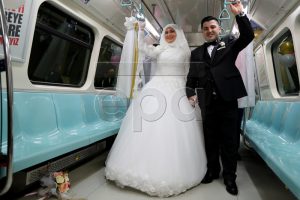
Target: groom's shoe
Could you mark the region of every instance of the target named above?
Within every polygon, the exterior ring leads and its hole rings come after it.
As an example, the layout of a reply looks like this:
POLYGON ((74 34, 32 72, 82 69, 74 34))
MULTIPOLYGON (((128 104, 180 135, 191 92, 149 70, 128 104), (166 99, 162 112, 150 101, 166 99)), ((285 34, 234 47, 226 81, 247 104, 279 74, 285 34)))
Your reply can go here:
POLYGON ((202 181, 201 182, 201 183, 206 184, 211 183, 214 179, 218 179, 219 178, 219 174, 215 174, 209 171, 207 171, 202 181))
POLYGON ((234 180, 224 180, 224 183, 226 187, 227 192, 233 195, 237 195, 238 193, 238 189, 236 184, 234 180))

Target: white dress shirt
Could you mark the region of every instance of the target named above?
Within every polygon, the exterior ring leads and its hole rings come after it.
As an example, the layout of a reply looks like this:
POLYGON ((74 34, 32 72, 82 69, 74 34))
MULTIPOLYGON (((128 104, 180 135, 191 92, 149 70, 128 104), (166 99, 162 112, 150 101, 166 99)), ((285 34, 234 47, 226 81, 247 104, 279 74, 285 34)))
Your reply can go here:
POLYGON ((213 45, 211 45, 207 47, 207 50, 210 57, 211 57, 212 52, 215 46, 213 45))

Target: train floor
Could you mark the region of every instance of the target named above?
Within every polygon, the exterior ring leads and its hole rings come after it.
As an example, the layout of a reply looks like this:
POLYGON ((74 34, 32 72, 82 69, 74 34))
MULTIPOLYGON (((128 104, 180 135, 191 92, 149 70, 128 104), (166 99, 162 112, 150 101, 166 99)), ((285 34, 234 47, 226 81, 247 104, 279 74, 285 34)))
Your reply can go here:
MULTIPOLYGON (((242 145, 240 152, 242 160, 238 162, 237 183, 239 189, 239 193, 237 196, 233 196, 227 193, 222 179, 215 180, 209 184, 201 184, 177 196, 166 198, 169 200, 297 200, 284 185, 268 167, 260 157, 254 152, 245 148, 242 145)), ((107 181, 104 177, 104 163, 107 155, 107 151, 97 157, 82 165, 72 170, 69 175, 71 183, 71 188, 69 191, 69 196, 73 200, 148 200, 161 199, 156 197, 151 197, 145 194, 135 190, 127 188, 119 188, 112 182, 107 181)), ((24 200, 41 199, 33 194, 32 196, 23 196, 17 200, 24 200)), ((49 198, 51 200, 57 198, 49 198)))

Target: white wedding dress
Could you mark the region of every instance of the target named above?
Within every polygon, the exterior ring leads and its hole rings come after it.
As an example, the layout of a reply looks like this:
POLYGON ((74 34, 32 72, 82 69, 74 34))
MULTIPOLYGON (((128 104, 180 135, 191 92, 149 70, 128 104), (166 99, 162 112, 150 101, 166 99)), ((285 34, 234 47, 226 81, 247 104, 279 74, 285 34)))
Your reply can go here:
POLYGON ((145 192, 152 196, 166 197, 173 195, 177 195, 199 184, 203 178, 207 169, 206 165, 207 163, 204 146, 202 123, 198 118, 185 95, 185 84, 186 70, 184 67, 186 61, 185 56, 181 49, 174 46, 163 49, 157 57, 157 63, 155 75, 144 87, 140 93, 133 100, 123 120, 120 130, 109 154, 106 163, 105 175, 107 179, 114 181, 120 186, 128 186, 145 192), (163 100, 143 93, 147 91, 150 92, 156 91, 164 97, 163 100), (164 112, 158 116, 150 115, 162 110, 158 110, 162 108, 164 112), (139 114, 138 106, 142 106, 140 110, 143 114, 139 114), (185 118, 183 115, 188 115, 189 112, 190 119, 185 118), (176 100, 178 96, 184 96, 178 101, 176 100), (165 107, 158 107, 165 104, 165 107))

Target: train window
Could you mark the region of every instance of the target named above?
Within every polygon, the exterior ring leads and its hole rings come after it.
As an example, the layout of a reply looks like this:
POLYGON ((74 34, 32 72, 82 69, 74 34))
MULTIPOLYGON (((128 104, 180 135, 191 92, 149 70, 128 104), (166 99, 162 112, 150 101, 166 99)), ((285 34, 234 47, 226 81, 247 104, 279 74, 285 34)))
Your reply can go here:
POLYGON ((35 84, 60 85, 64 86, 79 87, 83 85, 86 79, 90 59, 94 41, 94 35, 91 29, 77 20, 59 10, 48 3, 43 3, 39 8, 31 52, 29 63, 28 74, 30 81, 35 84))
POLYGON ((277 87, 280 94, 280 95, 284 96, 297 95, 299 94, 299 81, 297 65, 295 57, 294 45, 293 44, 293 39, 290 31, 288 31, 280 37, 277 41, 272 44, 272 54, 273 60, 276 79, 277 87))
POLYGON ((97 66, 94 83, 95 88, 103 89, 103 88, 107 89, 111 89, 114 90, 116 85, 119 65, 121 55, 122 47, 122 46, 114 42, 105 36, 102 42, 99 56, 97 66))

